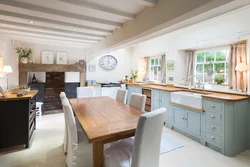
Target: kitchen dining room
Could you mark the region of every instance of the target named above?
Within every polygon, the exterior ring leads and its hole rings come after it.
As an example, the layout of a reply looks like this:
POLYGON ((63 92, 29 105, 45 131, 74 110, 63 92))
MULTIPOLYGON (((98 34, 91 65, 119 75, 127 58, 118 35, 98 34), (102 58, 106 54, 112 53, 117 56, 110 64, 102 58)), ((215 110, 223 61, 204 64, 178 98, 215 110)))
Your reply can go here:
POLYGON ((0 166, 7 167, 160 167, 168 166, 181 167, 199 166, 250 167, 250 131, 249 94, 250 79, 249 68, 250 60, 249 55, 250 25, 247 17, 250 13, 250 2, 246 0, 186 0, 171 1, 167 0, 138 0, 134 1, 114 0, 99 1, 95 0, 56 0, 50 1, 12 0, 10 1, 0 1, 0 141, 0 166))

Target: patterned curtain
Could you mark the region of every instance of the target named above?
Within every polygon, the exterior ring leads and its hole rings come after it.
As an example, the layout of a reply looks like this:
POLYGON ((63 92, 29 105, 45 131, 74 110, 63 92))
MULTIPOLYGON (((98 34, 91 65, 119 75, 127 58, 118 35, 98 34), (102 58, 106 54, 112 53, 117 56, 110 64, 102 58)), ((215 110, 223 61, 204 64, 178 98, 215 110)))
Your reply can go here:
POLYGON ((165 54, 161 56, 161 83, 165 84, 166 82, 166 54, 165 54))
POLYGON ((247 92, 248 88, 248 84, 247 82, 248 80, 247 71, 242 72, 234 70, 239 63, 242 63, 247 64, 246 45, 246 43, 241 43, 239 44, 234 44, 230 46, 229 63, 229 83, 230 87, 234 90, 240 91, 247 92))
POLYGON ((186 51, 187 56, 186 67, 186 82, 190 76, 191 77, 194 73, 194 61, 195 57, 194 53, 196 52, 193 51, 186 51))

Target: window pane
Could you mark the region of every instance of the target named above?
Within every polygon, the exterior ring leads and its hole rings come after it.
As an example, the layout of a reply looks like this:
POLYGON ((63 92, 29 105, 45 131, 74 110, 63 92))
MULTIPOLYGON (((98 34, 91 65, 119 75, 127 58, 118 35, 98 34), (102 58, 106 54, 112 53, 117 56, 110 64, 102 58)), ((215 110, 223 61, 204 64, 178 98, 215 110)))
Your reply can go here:
POLYGON ((203 64, 197 64, 196 68, 196 72, 199 73, 203 73, 203 64))
POLYGON ((159 61, 159 59, 155 59, 155 65, 158 65, 159 61))
POLYGON ((158 71, 161 72, 161 66, 158 66, 158 71))
POLYGON ((157 80, 157 67, 154 67, 154 78, 152 79, 157 80))
POLYGON ((216 63, 214 64, 215 66, 215 71, 216 73, 220 73, 224 74, 224 70, 225 64, 223 63, 216 63))
POLYGON ((151 59, 151 65, 154 65, 154 59, 151 59))
POLYGON ((216 52, 216 61, 226 61, 226 51, 218 51, 220 52, 216 52))
POLYGON ((206 62, 209 62, 214 61, 215 54, 213 53, 215 52, 206 52, 206 62))
POLYGON ((204 77, 206 78, 204 78, 204 82, 209 82, 209 83, 213 82, 213 77, 212 76, 208 76, 206 73, 204 77))
POLYGON ((226 72, 228 75, 228 68, 229 70, 228 64, 227 62, 226 65, 226 72))
POLYGON ((213 64, 205 64, 204 66, 205 70, 204 68, 205 72, 206 73, 213 70, 213 64))
POLYGON ((162 61, 161 62, 161 58, 159 58, 159 65, 161 65, 162 61))
POLYGON ((197 56, 197 62, 204 62, 204 52, 200 53, 198 53, 197 56))
POLYGON ((222 74, 215 74, 214 80, 214 84, 215 83, 219 82, 221 79, 224 79, 224 82, 218 84, 222 84, 225 83, 225 76, 222 74), (217 81, 218 82, 216 82, 216 81, 217 81))
POLYGON ((198 78, 197 80, 198 77, 201 81, 202 82, 204 82, 203 74, 197 74, 197 76, 196 74, 197 78, 195 78, 195 82, 199 83, 198 82, 198 78))

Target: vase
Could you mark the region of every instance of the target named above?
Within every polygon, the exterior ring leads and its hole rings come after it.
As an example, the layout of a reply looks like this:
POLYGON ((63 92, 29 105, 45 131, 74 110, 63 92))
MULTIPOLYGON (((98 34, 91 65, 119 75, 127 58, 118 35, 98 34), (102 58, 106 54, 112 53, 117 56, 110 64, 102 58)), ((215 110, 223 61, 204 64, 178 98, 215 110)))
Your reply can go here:
POLYGON ((23 64, 27 64, 28 62, 28 58, 22 58, 21 61, 23 64))
POLYGON ((132 79, 132 83, 136 83, 136 79, 132 79))

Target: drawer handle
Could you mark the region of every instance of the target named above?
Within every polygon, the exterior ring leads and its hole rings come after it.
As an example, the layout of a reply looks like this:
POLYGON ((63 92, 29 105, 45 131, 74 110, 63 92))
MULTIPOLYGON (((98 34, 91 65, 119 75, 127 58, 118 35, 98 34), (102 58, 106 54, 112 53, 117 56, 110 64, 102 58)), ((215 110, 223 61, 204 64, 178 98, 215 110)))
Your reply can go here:
POLYGON ((212 118, 215 118, 215 116, 213 115, 209 116, 212 118))
POLYGON ((216 127, 212 125, 211 127, 212 129, 216 129, 216 127))
POLYGON ((212 104, 211 107, 214 108, 215 108, 215 105, 212 104))
POLYGON ((212 137, 210 138, 214 140, 216 138, 214 136, 210 136, 212 137))

